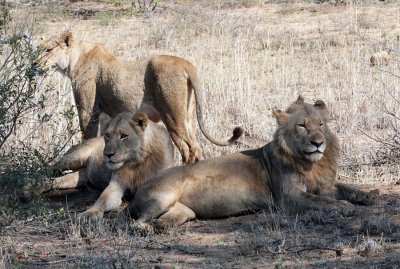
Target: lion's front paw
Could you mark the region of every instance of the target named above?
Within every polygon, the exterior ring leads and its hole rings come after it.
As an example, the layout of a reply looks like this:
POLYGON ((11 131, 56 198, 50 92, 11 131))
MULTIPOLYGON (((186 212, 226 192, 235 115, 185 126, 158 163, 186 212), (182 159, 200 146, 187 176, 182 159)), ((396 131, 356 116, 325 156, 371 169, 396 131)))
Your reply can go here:
POLYGON ((28 202, 32 200, 34 197, 35 196, 34 187, 30 183, 26 185, 20 191, 18 195, 20 200, 24 202, 28 202))
POLYGON ((157 233, 163 233, 167 231, 169 227, 169 226, 166 225, 162 220, 158 219, 155 219, 150 222, 152 227, 154 228, 154 232, 157 233))
POLYGON ((336 200, 336 205, 335 207, 330 209, 330 213, 334 212, 337 213, 347 216, 354 214, 355 207, 349 202, 345 200, 338 200, 337 202, 336 200))
POLYGON ((377 203, 379 198, 379 190, 375 189, 377 190, 372 190, 368 192, 358 191, 360 192, 353 193, 352 197, 351 197, 350 201, 356 204, 367 205, 373 205, 377 203))
POLYGON ((28 202, 35 198, 37 196, 41 194, 45 191, 45 188, 42 186, 35 186, 30 183, 29 183, 25 185, 19 193, 19 199, 24 202, 28 202))
POLYGON ((130 224, 130 228, 137 234, 144 236, 154 234, 154 228, 151 224, 138 221, 135 221, 130 224))
POLYGON ((103 218, 104 213, 101 211, 97 209, 89 209, 84 212, 78 214, 77 217, 79 219, 91 219, 98 220, 103 218))

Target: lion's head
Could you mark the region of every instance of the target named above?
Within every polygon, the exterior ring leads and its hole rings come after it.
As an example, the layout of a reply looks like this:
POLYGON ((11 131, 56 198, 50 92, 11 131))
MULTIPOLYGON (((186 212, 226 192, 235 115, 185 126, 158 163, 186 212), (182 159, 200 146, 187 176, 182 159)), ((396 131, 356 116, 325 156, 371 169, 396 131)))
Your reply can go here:
POLYGON ((146 156, 146 144, 152 134, 148 125, 149 124, 147 115, 143 113, 138 113, 134 114, 130 112, 125 112, 118 115, 107 123, 103 135, 105 140, 104 157, 107 167, 112 170, 116 170, 125 165, 135 166, 136 164, 140 164, 146 156))
POLYGON ((338 152, 338 143, 336 138, 331 132, 327 124, 329 120, 329 112, 324 102, 319 100, 312 104, 305 103, 303 98, 300 96, 286 111, 278 110, 274 110, 273 114, 277 121, 278 127, 274 135, 275 147, 280 154, 276 156, 280 158, 287 164, 305 163, 308 164, 317 162, 326 157, 332 158, 332 160, 336 159, 338 152))
POLYGON ((48 67, 57 66, 60 71, 64 72, 69 68, 71 48, 73 41, 73 37, 71 32, 67 31, 62 33, 61 35, 54 36, 42 42, 38 47, 39 52, 41 53, 38 62, 39 66, 50 68, 48 67))

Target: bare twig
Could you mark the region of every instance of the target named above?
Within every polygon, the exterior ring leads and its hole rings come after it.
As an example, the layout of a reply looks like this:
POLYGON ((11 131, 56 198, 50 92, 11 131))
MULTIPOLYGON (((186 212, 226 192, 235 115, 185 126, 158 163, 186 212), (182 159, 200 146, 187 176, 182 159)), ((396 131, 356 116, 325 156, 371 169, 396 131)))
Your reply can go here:
POLYGON ((375 41, 369 39, 364 36, 363 36, 358 32, 356 32, 356 35, 360 37, 362 40, 366 42, 374 45, 375 46, 376 46, 389 50, 393 52, 400 53, 400 51, 398 50, 393 49, 392 47, 388 47, 381 44, 375 41))
POLYGON ((367 133, 363 130, 361 128, 357 127, 358 130, 371 139, 377 142, 379 142, 387 146, 396 147, 398 147, 398 145, 394 144, 388 142, 383 140, 380 138, 375 137, 367 133))
MULTIPOLYGON (((52 261, 48 261, 43 258, 39 258, 44 262, 40 263, 36 263, 36 265, 51 264, 55 264, 68 262, 76 260, 76 258, 70 258, 58 260, 52 261)), ((57 256, 59 256, 58 254, 57 256)))
POLYGON ((335 251, 337 256, 341 256, 343 252, 343 249, 334 248, 322 246, 318 246, 313 244, 309 245, 292 246, 287 248, 283 250, 282 251, 279 247, 278 250, 279 251, 275 251, 270 248, 268 248, 268 251, 273 254, 290 254, 303 252, 307 251, 322 250, 335 251))

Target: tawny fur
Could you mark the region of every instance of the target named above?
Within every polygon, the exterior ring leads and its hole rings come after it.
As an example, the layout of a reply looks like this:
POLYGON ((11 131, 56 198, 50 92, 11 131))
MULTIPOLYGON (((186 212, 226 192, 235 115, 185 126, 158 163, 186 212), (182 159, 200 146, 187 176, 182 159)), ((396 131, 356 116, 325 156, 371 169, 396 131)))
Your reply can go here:
POLYGON ((145 183, 138 191, 129 208, 132 215, 140 226, 150 230, 154 228, 159 229, 181 224, 193 218, 214 218, 227 217, 265 209, 277 205, 284 210, 296 212, 308 209, 340 209, 350 213, 353 209, 352 203, 365 204, 372 204, 377 197, 376 193, 360 191, 337 181, 336 176, 338 165, 339 145, 336 137, 327 126, 329 114, 324 103, 319 100, 312 105, 305 102, 300 96, 286 111, 276 110, 273 113, 278 123, 278 127, 271 142, 258 149, 203 160, 191 166, 175 167, 165 170, 145 183))
POLYGON ((160 171, 172 166, 174 162, 174 147, 165 128, 148 120, 146 114, 125 112, 117 115, 116 117, 105 121, 104 135, 108 138, 99 137, 90 139, 64 155, 54 167, 58 170, 75 170, 74 172, 54 179, 33 189, 27 185, 26 195, 32 196, 32 192, 36 195, 52 189, 66 189, 80 187, 89 183, 104 192, 92 207, 80 215, 95 218, 101 218, 104 212, 117 208, 122 202, 121 197, 132 198, 138 187, 160 171), (112 159, 117 155, 120 167, 112 167, 117 164, 112 159))
POLYGON ((163 121, 167 128, 173 141, 180 151, 184 163, 190 163, 202 159, 202 150, 197 141, 195 135, 196 117, 202 132, 212 143, 222 146, 226 146, 235 142, 241 136, 241 130, 228 141, 219 141, 211 137, 204 126, 203 113, 202 109, 206 103, 204 90, 200 84, 200 80, 195 67, 189 62, 184 59, 174 56, 160 55, 139 61, 124 61, 116 58, 113 54, 103 47, 97 44, 80 41, 74 38, 71 32, 66 32, 42 43, 39 47, 44 53, 40 59, 39 63, 48 66, 55 65, 71 79, 74 96, 78 111, 80 126, 84 139, 92 138, 98 135, 98 115, 101 111, 113 117, 122 111, 144 111, 153 122, 163 121))

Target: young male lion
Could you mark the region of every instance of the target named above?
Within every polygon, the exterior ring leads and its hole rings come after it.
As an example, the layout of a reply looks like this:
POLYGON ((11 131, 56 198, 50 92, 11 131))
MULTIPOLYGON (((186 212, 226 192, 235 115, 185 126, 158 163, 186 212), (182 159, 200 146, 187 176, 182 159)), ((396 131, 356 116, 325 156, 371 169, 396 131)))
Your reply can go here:
POLYGON ((227 141, 218 141, 210 135, 204 125, 202 108, 205 104, 205 93, 200 83, 196 68, 189 62, 179 57, 160 55, 139 61, 132 62, 119 60, 110 52, 100 45, 81 41, 74 38, 71 32, 65 32, 44 42, 38 46, 44 52, 39 61, 41 65, 50 66, 54 65, 71 79, 74 96, 78 111, 80 126, 84 139, 96 137, 98 132, 98 115, 101 111, 112 116, 124 111, 144 111, 153 122, 163 121, 173 141, 181 153, 183 163, 190 163, 202 159, 202 149, 198 144, 195 135, 195 113, 201 130, 208 140, 217 145, 226 146, 235 142, 241 135, 243 131, 238 126, 234 131, 233 136, 227 141))
POLYGON ((148 229, 162 229, 169 226, 181 224, 193 218, 220 218, 268 208, 272 202, 285 210, 299 211, 307 209, 342 209, 348 211, 353 209, 352 203, 369 205, 375 201, 376 193, 359 191, 335 180, 338 165, 339 145, 336 137, 327 126, 329 114, 323 101, 318 100, 312 105, 305 102, 300 96, 286 111, 274 110, 273 114, 277 121, 278 127, 271 142, 261 148, 200 161, 190 166, 176 167, 165 170, 147 182, 139 189, 129 207, 130 213, 137 219, 137 223, 148 229))
POLYGON ((131 197, 136 193, 136 189, 152 176, 174 164, 174 147, 165 128, 148 120, 146 114, 138 113, 124 112, 111 119, 104 119, 105 129, 103 136, 90 139, 62 157, 60 161, 55 165, 55 169, 76 171, 54 179, 48 184, 44 183, 33 190, 28 186, 25 191, 32 192, 37 195, 51 189, 67 189, 80 187, 89 183, 98 188, 104 190, 94 205, 78 216, 86 216, 94 218, 102 217, 104 212, 118 208, 124 195, 131 197))

